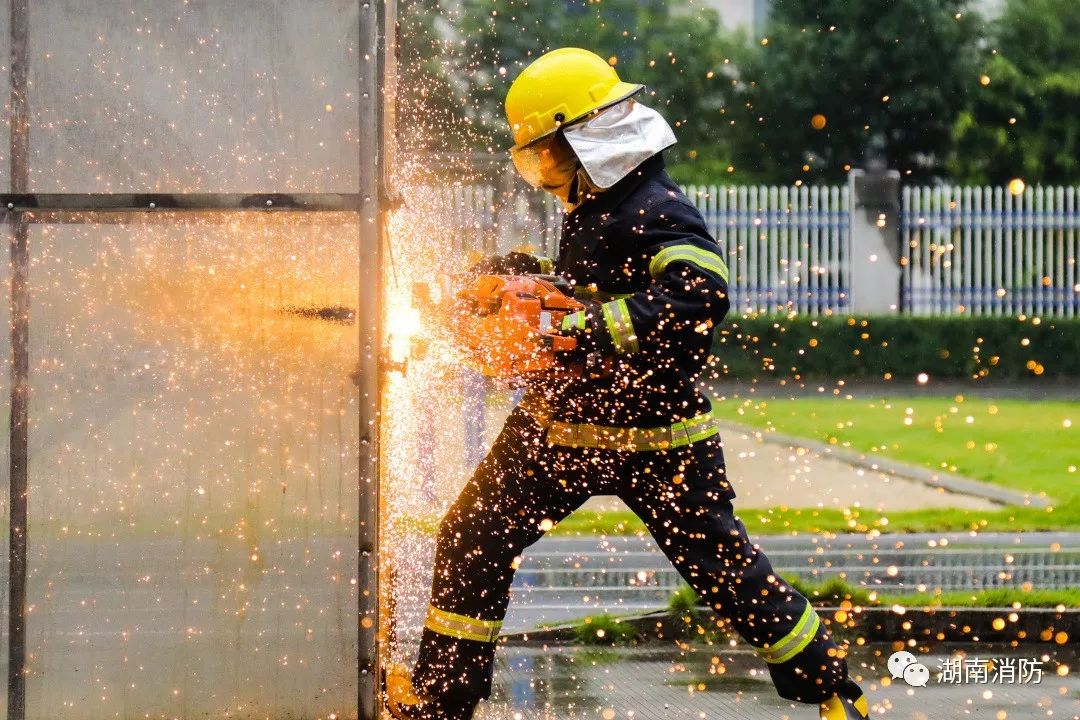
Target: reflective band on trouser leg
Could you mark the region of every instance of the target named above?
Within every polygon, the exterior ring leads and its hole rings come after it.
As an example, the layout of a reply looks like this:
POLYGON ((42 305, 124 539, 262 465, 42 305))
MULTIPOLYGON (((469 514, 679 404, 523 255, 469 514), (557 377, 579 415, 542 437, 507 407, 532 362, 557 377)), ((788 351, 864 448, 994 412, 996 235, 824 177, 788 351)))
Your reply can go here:
POLYGON ((808 602, 795 627, 789 634, 765 648, 755 648, 756 653, 769 663, 776 664, 787 662, 804 650, 816 636, 820 626, 820 618, 808 602))
POLYGON ((601 306, 605 323, 616 351, 621 354, 637 352, 639 348, 637 338, 627 304, 625 299, 619 299, 611 302, 605 303, 601 306))
POLYGON ((652 277, 658 277, 670 263, 678 261, 685 262, 707 271, 717 274, 726 282, 729 276, 729 270, 724 260, 716 253, 688 244, 666 247, 656 254, 650 263, 649 270, 652 277))
POLYGON ((567 315, 563 318, 560 329, 564 331, 575 329, 579 329, 584 330, 586 326, 586 316, 584 311, 579 311, 567 315))
POLYGON ((478 619, 456 614, 441 610, 430 604, 424 626, 432 632, 456 638, 489 643, 494 642, 497 638, 502 625, 502 621, 493 621, 478 619))

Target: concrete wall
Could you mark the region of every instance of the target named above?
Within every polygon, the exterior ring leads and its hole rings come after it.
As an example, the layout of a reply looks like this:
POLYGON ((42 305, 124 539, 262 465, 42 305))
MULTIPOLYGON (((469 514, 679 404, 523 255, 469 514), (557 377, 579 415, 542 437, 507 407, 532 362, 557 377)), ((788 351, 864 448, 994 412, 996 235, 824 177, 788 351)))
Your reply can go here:
MULTIPOLYGON (((356 304, 356 217, 326 217, 140 217, 128 224, 34 225, 31 236, 31 312, 30 547, 27 718, 356 717, 357 389, 349 377, 358 359, 356 326, 301 318, 289 308, 356 304)), ((30 4, 31 187, 41 192, 197 191, 355 191, 357 184, 357 3, 353 0, 36 0, 30 4)), ((0 5, 0 81, 7 89, 7 2, 0 5)), ((0 332, 0 397, 8 397, 9 336, 0 332)), ((0 412, 0 465, 6 478, 8 412, 0 412)), ((7 125, 0 122, 0 182, 6 187, 7 125)), ((6 540, 6 482, 0 480, 0 532, 6 540)), ((0 674, 6 674, 6 637, 0 637, 0 674)), ((7 326, 7 302, 0 303, 0 326, 7 326)), ((6 287, 8 263, 2 262, 0 284, 6 287)))
POLYGON ((357 72, 357 0, 238 0, 234 2, 166 0, 41 0, 30 3, 31 188, 43 192, 133 191, 145 189, 187 191, 356 191, 357 72))
MULTIPOLYGON (((305 319, 288 308, 340 304, 356 298, 356 223, 348 218, 311 225, 299 218, 229 222, 207 216, 174 225, 35 225, 30 240, 34 295, 31 320, 30 545, 27 718, 296 717, 354 716, 356 695, 357 389, 349 378, 358 358, 356 326, 305 319)), ((0 357, 8 358, 7 333, 0 336, 0 357)))

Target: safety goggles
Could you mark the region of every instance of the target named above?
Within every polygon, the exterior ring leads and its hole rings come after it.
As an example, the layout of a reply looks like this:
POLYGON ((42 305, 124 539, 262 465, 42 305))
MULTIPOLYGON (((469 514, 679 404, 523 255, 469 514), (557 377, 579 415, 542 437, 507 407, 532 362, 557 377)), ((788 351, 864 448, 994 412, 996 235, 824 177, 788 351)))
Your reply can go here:
POLYGON ((572 181, 577 171, 577 160, 569 145, 559 132, 525 146, 512 148, 510 152, 515 167, 523 179, 534 187, 551 191, 564 187, 572 181))

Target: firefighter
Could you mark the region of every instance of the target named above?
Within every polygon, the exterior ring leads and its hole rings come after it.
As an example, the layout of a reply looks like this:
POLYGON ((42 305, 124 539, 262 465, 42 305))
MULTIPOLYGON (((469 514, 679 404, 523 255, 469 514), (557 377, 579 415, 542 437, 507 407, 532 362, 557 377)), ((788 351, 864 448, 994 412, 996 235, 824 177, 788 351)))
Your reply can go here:
POLYGON ((482 270, 505 273, 555 272, 567 280, 587 308, 563 319, 561 331, 577 338, 578 350, 563 362, 571 369, 531 380, 524 398, 440 525, 431 598, 416 665, 411 677, 399 669, 387 675, 387 699, 394 717, 417 720, 467 720, 490 693, 496 640, 507 608, 512 577, 525 549, 594 494, 616 494, 643 520, 660 547, 688 582, 766 662, 779 695, 797 702, 819 704, 823 720, 868 718, 867 699, 848 675, 843 655, 806 599, 779 578, 734 513, 718 428, 699 383, 717 326, 728 312, 728 269, 700 214, 665 171, 662 152, 676 141, 661 115, 636 100, 644 86, 622 82, 607 61, 585 49, 565 48, 542 55, 519 74, 506 96, 506 113, 514 134, 513 161, 525 181, 559 197, 567 209, 556 263, 518 253, 490 260, 482 270))

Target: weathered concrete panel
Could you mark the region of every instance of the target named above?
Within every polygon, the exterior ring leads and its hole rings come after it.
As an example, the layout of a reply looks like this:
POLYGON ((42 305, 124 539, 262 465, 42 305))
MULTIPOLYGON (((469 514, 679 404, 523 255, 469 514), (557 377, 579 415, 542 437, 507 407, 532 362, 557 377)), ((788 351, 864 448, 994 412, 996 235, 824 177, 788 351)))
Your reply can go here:
POLYGON ((277 191, 352 192, 357 191, 358 9, 357 0, 42 0, 31 3, 31 188, 39 192, 117 192, 137 190, 239 192, 277 191))

